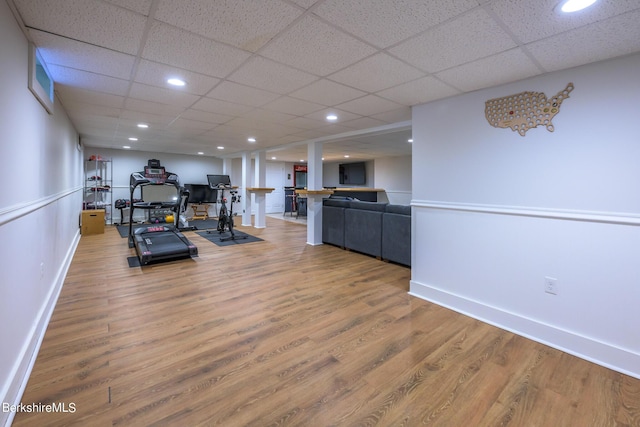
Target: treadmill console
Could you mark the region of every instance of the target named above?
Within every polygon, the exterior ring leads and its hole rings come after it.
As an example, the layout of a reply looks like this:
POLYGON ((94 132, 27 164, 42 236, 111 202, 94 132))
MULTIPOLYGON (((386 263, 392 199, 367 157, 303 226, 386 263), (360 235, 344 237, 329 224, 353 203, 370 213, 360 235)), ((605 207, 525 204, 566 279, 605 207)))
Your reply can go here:
POLYGON ((149 180, 150 183, 155 184, 163 184, 167 179, 167 174, 165 168, 161 166, 156 167, 146 166, 144 168, 144 174, 145 178, 149 180))

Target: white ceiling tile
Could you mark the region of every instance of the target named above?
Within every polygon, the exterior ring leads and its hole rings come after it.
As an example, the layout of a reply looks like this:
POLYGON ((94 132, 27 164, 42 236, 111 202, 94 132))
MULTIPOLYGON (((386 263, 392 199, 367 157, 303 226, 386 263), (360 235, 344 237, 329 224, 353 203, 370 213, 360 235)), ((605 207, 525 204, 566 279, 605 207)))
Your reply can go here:
POLYGON ((292 98, 287 96, 283 96, 263 106, 263 108, 284 113, 295 115, 305 115, 325 108, 325 106, 318 104, 298 99, 292 98))
POLYGON ((432 76, 427 76, 422 78, 378 92, 379 96, 389 99, 401 104, 412 106, 428 102, 434 100, 449 97, 460 93, 461 92, 446 84, 432 76))
POLYGON ((411 107, 403 107, 396 110, 378 114, 372 116, 372 118, 377 119, 383 121, 387 123, 396 123, 411 120, 412 116, 411 107))
POLYGON ((496 16, 500 18, 523 43, 528 43, 546 38, 563 32, 606 19, 619 14, 640 8, 640 3, 636 0, 607 0, 598 2, 591 7, 578 13, 566 14, 555 11, 558 0, 497 0, 488 4, 496 16))
POLYGON ((146 59, 174 66, 214 77, 224 77, 236 68, 250 56, 248 52, 215 42, 180 29, 156 22, 151 29, 142 56, 146 59))
POLYGON ((130 90, 130 97, 141 100, 155 102, 161 104, 167 104, 179 107, 188 107, 195 103, 199 98, 199 96, 184 92, 179 88, 173 89, 150 86, 139 83, 133 83, 130 90))
POLYGON ((54 65, 47 66, 57 87, 60 84, 68 86, 117 95, 126 95, 128 84, 127 80, 118 79, 97 74, 65 67, 54 65))
POLYGON ((300 9, 278 0, 273 0, 266 2, 260 2, 252 0, 161 0, 154 18, 201 35, 208 38, 226 43, 247 51, 255 52, 275 36, 302 13, 300 9))
POLYGON ((319 5, 313 12, 351 33, 367 41, 380 48, 384 48, 394 44, 477 6, 478 2, 474 0, 327 0, 319 5))
POLYGON ((263 89, 277 93, 285 94, 300 88, 318 79, 319 78, 311 74, 300 71, 259 56, 254 56, 243 64, 240 68, 228 77, 229 80, 246 85, 263 89))
POLYGON ((342 125, 351 128, 355 130, 359 130, 371 128, 388 124, 386 122, 376 119, 369 117, 362 117, 357 119, 344 122, 342 122, 342 125))
POLYGON ((324 76, 341 69, 356 61, 374 53, 375 49, 347 34, 319 20, 307 15, 290 28, 286 30, 268 44, 260 53, 261 55, 319 76, 324 76))
POLYGON ((216 99, 205 97, 196 102, 192 107, 194 109, 218 114, 229 115, 241 115, 253 109, 254 107, 216 99))
POLYGON ((335 108, 326 108, 326 109, 311 113, 305 116, 306 117, 314 120, 323 121, 326 125, 336 124, 340 124, 345 121, 353 120, 362 117, 357 114, 335 108), (335 122, 330 122, 326 120, 326 116, 330 113, 335 114, 339 117, 335 122))
POLYGON ((367 92, 374 92, 404 83, 424 76, 424 73, 396 59, 385 53, 379 53, 332 75, 329 78, 333 80, 367 92))
POLYGON ((134 65, 135 57, 130 55, 88 44, 36 30, 29 30, 34 42, 47 65, 53 64, 123 79, 129 79, 134 65))
MULTIPOLYGON (((150 129, 146 129, 145 132, 150 130, 153 132, 158 127, 164 128, 173 120, 175 119, 176 115, 172 114, 157 114, 146 111, 143 112, 138 110, 130 109, 126 109, 121 112, 120 121, 136 123, 145 123, 150 125, 150 129)), ((126 102, 135 108, 137 104, 135 100, 129 100, 126 102)))
POLYGON ((234 116, 215 113, 193 109, 188 109, 182 113, 180 117, 187 119, 194 120, 211 123, 220 124, 224 123, 232 119, 234 116))
POLYGON ((640 10, 612 18, 530 44, 526 47, 548 72, 603 60, 640 51, 640 10), (588 38, 590 43, 583 43, 588 38))
POLYGON ((436 74, 438 78, 447 83, 466 92, 480 89, 514 81, 540 74, 541 72, 535 64, 519 49, 512 50, 446 70, 436 74))
POLYGON ((104 0, 110 3, 137 12, 145 16, 148 16, 152 1, 153 0, 104 0))
POLYGON ((82 102, 94 105, 100 105, 108 107, 121 108, 123 105, 125 97, 121 96, 98 92, 67 86, 60 85, 56 87, 56 91, 63 104, 67 104, 69 102, 82 102))
POLYGON ((211 140, 225 140, 234 142, 250 149, 253 146, 247 140, 248 137, 252 136, 256 137, 252 133, 242 128, 224 124, 217 127, 213 130, 206 133, 205 135, 207 138, 211 138, 211 140))
POLYGON ((337 108, 346 111, 363 116, 368 116, 393 110, 401 107, 401 105, 392 101, 387 100, 374 95, 366 95, 366 96, 338 105, 337 108))
POLYGON ((180 69, 173 66, 157 63, 146 60, 140 60, 134 80, 137 82, 159 87, 167 87, 167 80, 170 78, 178 77, 184 80, 187 84, 183 89, 187 92, 198 95, 203 95, 209 92, 221 80, 216 78, 180 69))
POLYGON ((313 119, 306 117, 297 117, 286 123, 289 125, 296 128, 311 130, 320 128, 325 126, 326 122, 323 117, 321 120, 317 119, 313 119))
POLYGON ((128 98, 125 103, 125 109, 147 113, 164 116, 178 116, 184 109, 184 107, 177 106, 169 104, 162 104, 155 102, 130 98, 128 98))
POLYGON ((268 122, 276 124, 286 122, 296 117, 290 114, 275 111, 261 108, 257 108, 241 116, 244 118, 253 119, 268 122))
POLYGON ((94 45, 106 47, 121 52, 132 54, 137 52, 142 39, 146 18, 140 14, 103 2, 84 0, 20 0, 16 5, 25 23, 28 27, 60 35, 71 39, 82 40, 94 45))
POLYGON ((390 50, 390 53, 417 67, 430 73, 434 73, 457 65, 501 52, 518 46, 505 31, 482 9, 477 9, 450 21, 419 36, 404 42, 390 50))
POLYGON ((187 119, 183 117, 179 117, 170 124, 169 128, 186 130, 191 132, 193 134, 200 134, 206 131, 214 129, 219 124, 214 123, 192 120, 187 119))
POLYGON ((321 0, 291 0, 292 2, 305 9, 309 9, 312 6, 319 1, 323 1, 321 0))
POLYGON ((261 106, 277 98, 279 95, 259 89, 226 81, 224 81, 212 91, 208 96, 214 98, 230 102, 257 107, 261 106))
POLYGON ((290 94, 293 97, 329 106, 338 104, 366 95, 365 92, 334 82, 325 79, 321 79, 309 85, 290 94))
POLYGON ((114 118, 116 119, 120 116, 121 110, 119 107, 114 107, 91 104, 86 103, 82 102, 68 102, 64 104, 65 109, 69 112, 78 112, 78 114, 89 115, 99 117, 114 118))

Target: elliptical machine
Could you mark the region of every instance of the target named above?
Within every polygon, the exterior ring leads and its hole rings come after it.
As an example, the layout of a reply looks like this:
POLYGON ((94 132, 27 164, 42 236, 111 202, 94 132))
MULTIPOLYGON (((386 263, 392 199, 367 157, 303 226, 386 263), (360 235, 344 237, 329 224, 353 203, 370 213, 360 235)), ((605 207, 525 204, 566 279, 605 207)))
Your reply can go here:
MULTIPOLYGON (((221 234, 228 230, 231 236, 221 238, 220 241, 223 242, 233 240, 245 239, 249 236, 243 234, 238 236, 234 233, 234 221, 233 204, 241 201, 241 196, 239 195, 237 190, 232 189, 228 175, 207 175, 210 188, 214 189, 219 191, 220 201, 221 205, 218 216, 218 224, 216 230, 219 234, 221 234), (231 196, 230 205, 230 209, 227 208, 227 199, 224 195, 225 189, 229 190, 231 196)), ((212 230, 207 230, 206 233, 212 233, 212 230)))

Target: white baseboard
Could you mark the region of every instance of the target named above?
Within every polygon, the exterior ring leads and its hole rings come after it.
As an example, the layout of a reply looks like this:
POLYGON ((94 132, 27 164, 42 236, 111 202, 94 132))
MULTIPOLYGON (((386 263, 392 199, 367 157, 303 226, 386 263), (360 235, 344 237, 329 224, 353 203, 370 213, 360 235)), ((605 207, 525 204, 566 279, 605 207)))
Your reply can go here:
POLYGON ((607 343, 531 319, 471 300, 413 280, 410 283, 410 295, 429 301, 457 312, 554 348, 621 373, 640 379, 640 355, 607 343))
MULTIPOLYGON (((59 269, 50 291, 40 310, 31 330, 20 353, 21 356, 15 362, 12 371, 11 380, 0 396, 0 402, 7 403, 10 405, 18 405, 26 387, 51 317, 55 307, 72 260, 80 240, 80 230, 78 229, 73 241, 59 269)), ((0 425, 10 427, 16 412, 4 412, 0 410, 0 425)))

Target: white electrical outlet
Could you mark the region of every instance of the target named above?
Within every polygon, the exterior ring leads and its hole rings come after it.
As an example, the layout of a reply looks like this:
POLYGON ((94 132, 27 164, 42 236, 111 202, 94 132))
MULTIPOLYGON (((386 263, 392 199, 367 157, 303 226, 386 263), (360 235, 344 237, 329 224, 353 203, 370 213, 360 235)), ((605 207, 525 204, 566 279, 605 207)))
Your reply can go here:
POLYGON ((545 277, 544 280, 545 292, 550 294, 557 295, 558 293, 558 282, 556 278, 549 277, 545 277))

